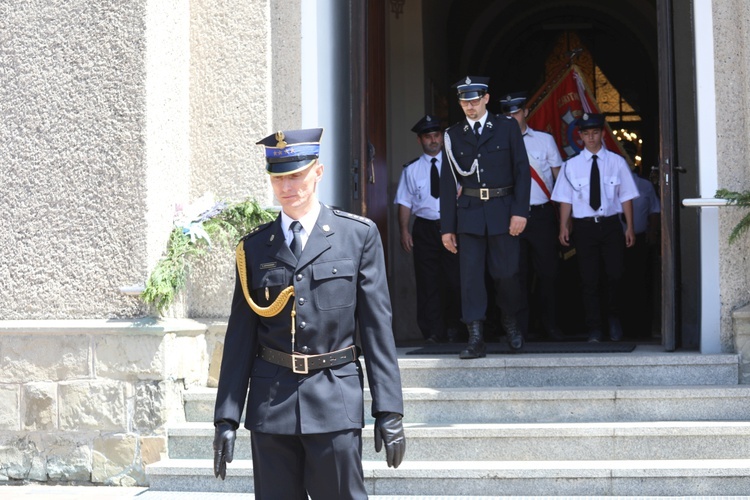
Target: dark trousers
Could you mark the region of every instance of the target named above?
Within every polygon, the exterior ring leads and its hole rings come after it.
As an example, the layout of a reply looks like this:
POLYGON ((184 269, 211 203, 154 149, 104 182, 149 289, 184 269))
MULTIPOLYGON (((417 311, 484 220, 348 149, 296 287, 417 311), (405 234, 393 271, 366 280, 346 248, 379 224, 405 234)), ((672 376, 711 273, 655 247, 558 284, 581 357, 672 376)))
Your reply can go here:
POLYGON ((488 270, 495 287, 497 304, 504 316, 517 320, 521 302, 519 274, 520 240, 507 233, 499 235, 482 236, 462 233, 458 235, 458 253, 460 264, 460 273, 463 323, 468 323, 479 320, 485 321, 487 312, 487 289, 485 285, 485 271, 488 270))
POLYGON ((417 305, 417 319, 418 325, 425 339, 433 336, 443 339, 447 339, 446 328, 459 326, 461 301, 460 300, 459 263, 458 256, 445 249, 442 243, 439 222, 416 217, 412 229, 414 265, 415 270, 417 305))
POLYGON ((362 449, 361 429, 352 429, 333 433, 301 435, 281 435, 252 432, 251 435, 255 498, 259 500, 307 500, 309 495, 312 500, 325 500, 366 499, 361 459, 362 449))
POLYGON ((608 316, 619 316, 620 306, 620 288, 624 265, 625 240, 622 226, 618 215, 601 219, 598 223, 591 220, 583 219, 574 219, 574 231, 573 236, 582 284, 582 290, 586 325, 589 330, 602 330, 602 319, 600 302, 601 296, 606 294, 606 311, 608 316), (605 275, 606 290, 599 291, 600 275, 600 266, 604 269, 605 275))
POLYGON ((519 325, 524 335, 529 333, 530 312, 532 296, 538 297, 539 309, 543 328, 549 333, 556 325, 556 284, 558 265, 558 224, 554 205, 550 202, 543 205, 531 207, 526 226, 520 237, 520 278, 522 302, 519 317, 519 325), (534 291, 530 291, 530 278, 536 277, 536 286, 534 291))

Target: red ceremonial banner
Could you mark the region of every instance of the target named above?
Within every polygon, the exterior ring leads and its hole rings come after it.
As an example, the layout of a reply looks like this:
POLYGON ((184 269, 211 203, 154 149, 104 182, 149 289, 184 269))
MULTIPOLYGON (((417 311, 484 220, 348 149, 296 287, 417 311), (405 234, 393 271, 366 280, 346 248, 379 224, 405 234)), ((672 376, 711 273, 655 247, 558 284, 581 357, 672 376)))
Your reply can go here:
MULTIPOLYGON (((553 136, 560 151, 562 158, 566 159, 582 150, 583 144, 575 131, 574 122, 584 113, 599 113, 599 107, 581 73, 576 65, 570 65, 555 82, 542 88, 552 87, 541 99, 539 103, 535 104, 540 92, 529 101, 534 108, 530 112, 527 123, 531 128, 549 133, 553 136)), ((609 125, 605 121, 605 127, 603 139, 607 149, 628 158, 615 138, 609 125)))

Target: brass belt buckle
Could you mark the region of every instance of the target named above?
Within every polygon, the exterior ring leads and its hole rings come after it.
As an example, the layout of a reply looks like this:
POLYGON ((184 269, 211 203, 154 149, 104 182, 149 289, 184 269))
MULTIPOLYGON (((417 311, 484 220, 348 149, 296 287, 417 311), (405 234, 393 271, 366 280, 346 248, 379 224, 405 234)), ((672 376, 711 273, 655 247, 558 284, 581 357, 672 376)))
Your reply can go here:
POLYGON ((301 355, 291 354, 293 363, 292 371, 297 374, 308 374, 308 355, 301 355), (297 360, 302 360, 303 367, 300 369, 297 368, 297 360))
POLYGON ((480 188, 480 199, 484 201, 489 200, 490 196, 489 195, 489 188, 480 188))

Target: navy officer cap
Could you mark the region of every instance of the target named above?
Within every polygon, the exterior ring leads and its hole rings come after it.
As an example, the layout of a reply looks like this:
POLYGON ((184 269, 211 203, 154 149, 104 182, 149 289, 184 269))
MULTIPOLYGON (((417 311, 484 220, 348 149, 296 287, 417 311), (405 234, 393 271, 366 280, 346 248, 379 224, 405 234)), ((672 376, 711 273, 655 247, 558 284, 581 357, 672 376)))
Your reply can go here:
POLYGON ((271 176, 290 174, 304 170, 319 158, 320 140, 323 130, 322 128, 280 131, 270 135, 255 144, 264 146, 267 164, 266 169, 271 176))
POLYGON ((467 76, 460 80, 453 85, 452 88, 456 88, 459 100, 472 100, 483 97, 488 92, 489 78, 487 77, 471 76, 467 76))
POLYGON ((576 124, 579 130, 584 130, 597 128, 601 129, 604 127, 604 123, 605 119, 603 114, 585 113, 577 119, 576 124))
POLYGON ((442 127, 440 126, 440 122, 435 116, 429 115, 425 115, 411 128, 411 132, 412 131, 419 135, 435 131, 440 131, 442 127))
POLYGON ((520 91, 522 92, 512 92, 505 95, 500 101, 501 106, 504 113, 514 113, 522 109, 527 101, 528 97, 526 92, 520 91))

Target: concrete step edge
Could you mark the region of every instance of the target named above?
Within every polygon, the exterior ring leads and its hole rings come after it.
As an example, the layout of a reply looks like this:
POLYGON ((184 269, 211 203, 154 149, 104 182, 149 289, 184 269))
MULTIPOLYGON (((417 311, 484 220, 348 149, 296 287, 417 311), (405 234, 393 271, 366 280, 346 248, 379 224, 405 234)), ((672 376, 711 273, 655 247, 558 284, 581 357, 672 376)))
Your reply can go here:
MULTIPOLYGON (((530 387, 426 387, 406 388, 402 390, 405 399, 520 399, 558 399, 562 398, 579 399, 634 399, 638 398, 669 399, 715 397, 750 397, 750 386, 730 385, 699 386, 693 385, 680 385, 672 386, 660 385, 656 386, 609 387, 569 386, 530 387)), ((183 398, 185 402, 215 400, 217 389, 206 387, 192 387, 184 391, 183 398)), ((365 388, 365 393, 369 395, 369 389, 365 388)))
MULTIPOLYGON (((466 479, 472 477, 516 477, 520 475, 527 477, 567 477, 576 478, 599 477, 680 477, 685 475, 696 476, 721 476, 740 477, 750 475, 750 459, 694 459, 690 460, 604 460, 596 461, 576 460, 554 461, 404 461, 398 469, 389 468, 384 460, 376 461, 362 461, 366 477, 415 478, 451 478, 466 479)), ((147 475, 178 476, 213 475, 213 462, 208 459, 166 459, 146 466, 147 475)), ((226 467, 230 476, 252 476, 252 460, 236 460, 226 467)))
MULTIPOLYGON (((541 423, 473 423, 451 424, 405 423, 404 427, 409 437, 506 437, 535 435, 556 437, 593 436, 641 436, 662 435, 697 436, 750 435, 750 421, 662 421, 660 422, 631 422, 541 423)), ((212 422, 188 422, 168 425, 167 432, 168 437, 213 437, 214 429, 212 422)), ((373 425, 366 425, 362 433, 372 431, 373 425)))

